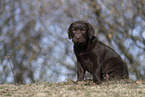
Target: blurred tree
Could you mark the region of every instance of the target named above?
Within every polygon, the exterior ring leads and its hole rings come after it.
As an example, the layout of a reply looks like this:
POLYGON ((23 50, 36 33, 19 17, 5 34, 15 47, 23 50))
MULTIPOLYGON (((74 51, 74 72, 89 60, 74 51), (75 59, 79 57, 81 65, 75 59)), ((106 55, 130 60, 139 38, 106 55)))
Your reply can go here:
POLYGON ((76 20, 84 20, 88 21, 92 24, 96 31, 96 35, 100 40, 114 48, 128 64, 129 69, 131 77, 139 79, 141 78, 145 78, 145 65, 144 67, 145 59, 144 61, 145 55, 144 53, 145 51, 145 2, 142 0, 123 0, 119 1, 113 0, 89 0, 91 1, 83 0, 45 0, 0 0, 0 61, 1 59, 0 68, 0 82, 3 83, 7 82, 12 83, 25 83, 34 82, 38 80, 43 81, 47 81, 51 82, 58 81, 62 81, 69 78, 76 78, 76 68, 75 64, 76 60, 72 50, 73 46, 72 42, 68 39, 67 34, 67 30, 71 22, 73 22, 76 20))

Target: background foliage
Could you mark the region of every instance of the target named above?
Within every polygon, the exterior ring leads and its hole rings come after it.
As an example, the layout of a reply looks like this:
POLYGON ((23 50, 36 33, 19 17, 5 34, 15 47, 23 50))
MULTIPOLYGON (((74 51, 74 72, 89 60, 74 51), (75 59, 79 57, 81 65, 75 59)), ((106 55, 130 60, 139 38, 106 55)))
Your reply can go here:
POLYGON ((42 81, 57 82, 69 79, 69 78, 76 79, 76 65, 75 67, 76 59, 72 51, 73 46, 72 42, 68 39, 67 32, 69 25, 73 22, 77 20, 83 20, 87 21, 92 24, 96 31, 95 35, 102 41, 106 44, 110 46, 119 53, 126 62, 129 68, 130 78, 137 79, 145 78, 145 27, 145 0, 81 0, 0 0, 0 62, 0 83, 28 83, 38 81, 42 81))

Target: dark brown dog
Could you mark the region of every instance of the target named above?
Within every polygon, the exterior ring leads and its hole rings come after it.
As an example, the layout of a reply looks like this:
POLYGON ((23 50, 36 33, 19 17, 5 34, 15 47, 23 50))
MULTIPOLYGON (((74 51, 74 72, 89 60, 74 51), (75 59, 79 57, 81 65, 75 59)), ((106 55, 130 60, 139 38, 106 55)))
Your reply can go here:
POLYGON ((100 83, 105 77, 114 78, 128 78, 128 70, 127 66, 123 61, 121 58, 113 49, 99 41, 94 35, 95 31, 93 27, 88 23, 84 21, 77 21, 73 23, 72 23, 69 28, 68 31, 68 35, 70 40, 71 38, 74 43, 74 52, 77 58, 77 69, 78 81, 84 80, 84 76, 86 71, 90 72, 93 76, 93 81, 96 83, 100 83))

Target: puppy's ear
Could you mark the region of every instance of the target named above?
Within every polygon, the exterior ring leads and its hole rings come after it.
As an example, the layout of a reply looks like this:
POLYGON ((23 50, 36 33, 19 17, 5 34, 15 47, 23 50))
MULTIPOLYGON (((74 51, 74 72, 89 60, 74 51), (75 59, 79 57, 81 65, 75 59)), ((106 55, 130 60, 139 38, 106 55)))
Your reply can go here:
POLYGON ((86 24, 88 27, 88 35, 90 39, 94 36, 95 32, 95 30, 92 26, 91 24, 87 23, 86 24))
POLYGON ((71 39, 72 38, 71 34, 71 30, 73 23, 69 26, 68 31, 68 38, 71 39))

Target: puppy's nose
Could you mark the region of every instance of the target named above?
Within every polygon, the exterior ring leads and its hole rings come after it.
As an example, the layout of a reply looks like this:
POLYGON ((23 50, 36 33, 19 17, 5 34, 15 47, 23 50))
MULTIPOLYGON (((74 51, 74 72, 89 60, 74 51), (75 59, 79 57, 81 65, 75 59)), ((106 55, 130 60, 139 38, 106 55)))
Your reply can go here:
POLYGON ((76 38, 78 39, 82 36, 80 34, 76 34, 76 38))

